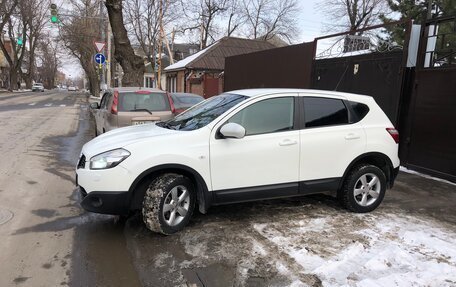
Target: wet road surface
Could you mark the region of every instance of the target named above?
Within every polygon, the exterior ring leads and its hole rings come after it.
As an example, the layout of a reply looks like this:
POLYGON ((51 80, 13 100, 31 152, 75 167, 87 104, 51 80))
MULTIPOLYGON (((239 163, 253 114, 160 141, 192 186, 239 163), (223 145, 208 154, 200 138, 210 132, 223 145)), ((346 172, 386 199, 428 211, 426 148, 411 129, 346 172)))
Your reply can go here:
MULTIPOLYGON (((387 280, 393 273, 395 282, 414 283, 411 278, 403 277, 406 271, 424 275, 423 267, 412 262, 423 262, 423 266, 443 266, 451 270, 456 267, 456 247, 452 239, 456 233, 456 186, 401 172, 393 190, 387 192, 384 203, 375 212, 362 215, 350 213, 339 207, 334 198, 328 195, 318 195, 286 200, 267 201, 214 207, 205 216, 196 212, 188 227, 178 234, 166 237, 147 231, 139 214, 126 219, 113 216, 92 214, 81 210, 78 204, 79 197, 74 186, 74 168, 82 145, 94 136, 94 129, 87 106, 87 98, 81 94, 47 92, 42 94, 0 95, 0 149, 4 157, 0 164, 0 241, 1 249, 0 286, 303 286, 340 286, 345 284, 370 283, 366 279, 387 280), (410 234, 428 238, 432 244, 409 242, 410 234), (449 245, 446 255, 431 249, 433 245, 440 246, 449 245), (386 276, 378 267, 378 262, 384 262, 386 276), (381 251, 395 247, 393 256, 381 251), (333 265, 341 261, 348 267, 333 265), (376 272, 372 273, 372 265, 377 266, 376 272), (414 257, 411 264, 407 256, 414 257), (362 272, 355 270, 355 264, 362 272)), ((456 279, 442 271, 439 277, 434 277, 439 286, 454 286, 456 279)))

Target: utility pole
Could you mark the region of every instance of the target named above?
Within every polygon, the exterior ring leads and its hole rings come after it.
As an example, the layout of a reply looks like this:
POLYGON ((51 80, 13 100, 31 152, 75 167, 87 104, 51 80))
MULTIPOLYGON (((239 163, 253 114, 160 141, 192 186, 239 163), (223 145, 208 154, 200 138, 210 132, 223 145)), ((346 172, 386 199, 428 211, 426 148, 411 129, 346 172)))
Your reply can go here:
MULTIPOLYGON (((102 40, 103 41, 105 36, 104 29, 104 20, 102 16, 103 6, 103 1, 101 0, 99 0, 99 4, 100 26, 100 40, 102 40)), ((104 89, 106 87, 105 78, 105 66, 107 66, 107 64, 106 63, 104 67, 101 63, 99 66, 100 70, 101 68, 100 75, 100 89, 104 89)))
POLYGON ((158 69, 157 88, 160 89, 161 89, 161 80, 162 60, 162 55, 163 35, 162 33, 163 29, 163 4, 163 0, 160 0, 159 5, 159 24, 160 28, 159 37, 158 57, 159 55, 158 62, 158 69))
POLYGON ((433 3, 432 3, 433 1, 432 0, 428 0, 428 5, 427 14, 427 18, 428 20, 432 18, 432 9, 433 3))
POLYGON ((111 24, 110 26, 108 22, 107 29, 107 62, 106 66, 107 70, 106 77, 107 83, 107 87, 110 88, 111 86, 111 44, 111 24))

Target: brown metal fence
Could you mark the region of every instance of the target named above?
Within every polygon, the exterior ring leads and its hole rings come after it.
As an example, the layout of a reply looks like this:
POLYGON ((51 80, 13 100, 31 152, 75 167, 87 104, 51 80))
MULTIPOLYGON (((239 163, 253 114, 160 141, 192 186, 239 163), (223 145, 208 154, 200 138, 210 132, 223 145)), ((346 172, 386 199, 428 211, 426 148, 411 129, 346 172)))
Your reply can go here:
POLYGON ((302 43, 304 44, 295 45, 236 56, 226 58, 225 62, 224 87, 224 91, 249 88, 310 88, 311 70, 313 58, 314 43, 302 43))

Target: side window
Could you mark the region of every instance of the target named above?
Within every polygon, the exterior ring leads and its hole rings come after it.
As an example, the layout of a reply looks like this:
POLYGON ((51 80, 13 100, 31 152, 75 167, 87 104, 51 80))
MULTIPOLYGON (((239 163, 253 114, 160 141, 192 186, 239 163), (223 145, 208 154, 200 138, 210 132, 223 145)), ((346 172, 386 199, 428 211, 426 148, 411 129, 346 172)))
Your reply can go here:
POLYGON ((238 123, 246 129, 246 135, 253 135, 269 133, 292 130, 293 129, 294 115, 294 97, 282 97, 280 98, 276 98, 264 100, 253 104, 245 108, 233 116, 228 122, 238 123))
POLYGON ((351 121, 352 123, 357 122, 361 120, 366 116, 369 111, 369 107, 366 105, 361 103, 355 102, 350 101, 349 103, 354 113, 354 117, 351 118, 353 118, 351 121))
POLYGON ((324 98, 316 97, 304 97, 304 103, 305 125, 306 128, 311 127, 318 127, 335 125, 348 124, 348 112, 346 107, 343 101, 339 99, 324 98))

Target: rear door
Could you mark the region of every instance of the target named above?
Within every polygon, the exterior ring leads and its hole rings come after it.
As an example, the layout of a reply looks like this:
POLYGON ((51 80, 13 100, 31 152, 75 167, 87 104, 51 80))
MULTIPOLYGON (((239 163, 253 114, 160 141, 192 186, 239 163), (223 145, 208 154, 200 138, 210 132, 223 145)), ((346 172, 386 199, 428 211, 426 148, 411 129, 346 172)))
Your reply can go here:
POLYGON ((304 114, 303 123, 304 128, 300 131, 301 144, 300 171, 300 180, 302 183, 302 191, 306 193, 306 185, 308 188, 309 181, 322 180, 321 183, 325 183, 331 189, 338 184, 340 179, 348 166, 356 157, 364 152, 366 145, 366 136, 363 127, 358 123, 351 123, 349 111, 345 100, 338 98, 331 98, 304 96, 301 101, 302 109, 304 114))

